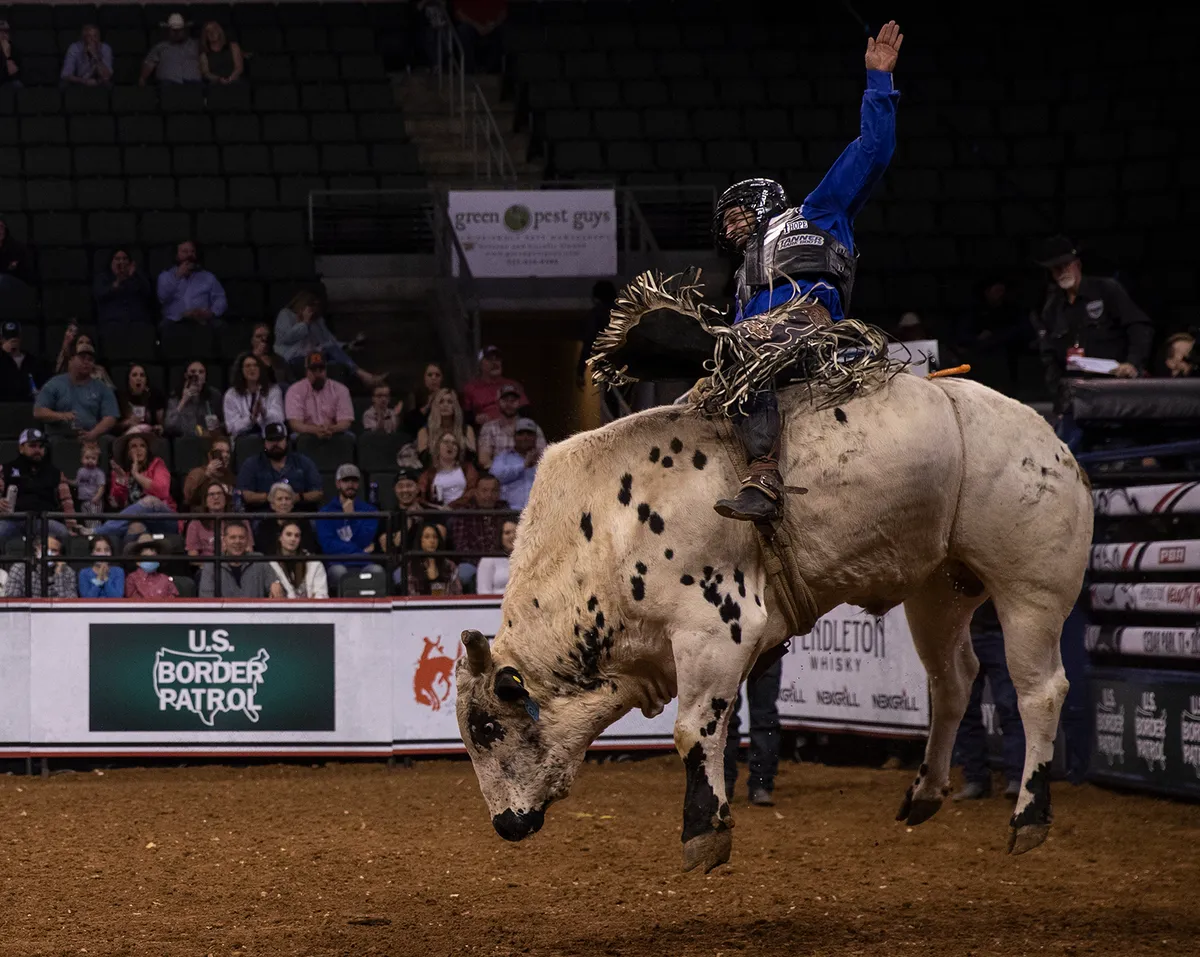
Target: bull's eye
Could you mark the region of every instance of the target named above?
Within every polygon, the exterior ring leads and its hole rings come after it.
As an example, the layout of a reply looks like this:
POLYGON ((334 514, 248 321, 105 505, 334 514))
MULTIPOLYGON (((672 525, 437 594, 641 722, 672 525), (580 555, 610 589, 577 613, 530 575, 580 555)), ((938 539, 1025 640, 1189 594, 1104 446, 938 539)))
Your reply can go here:
POLYGON ((487 722, 484 726, 484 730, 489 733, 493 732, 495 727, 493 722, 487 722))

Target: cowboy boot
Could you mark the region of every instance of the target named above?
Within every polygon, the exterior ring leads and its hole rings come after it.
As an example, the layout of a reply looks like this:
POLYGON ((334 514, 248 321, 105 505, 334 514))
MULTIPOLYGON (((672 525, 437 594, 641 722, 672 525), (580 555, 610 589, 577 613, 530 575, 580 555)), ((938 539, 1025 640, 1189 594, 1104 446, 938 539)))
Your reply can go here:
POLYGON ((734 418, 734 427, 746 451, 749 463, 749 473, 735 497, 718 500, 715 506, 716 512, 724 517, 738 520, 769 523, 777 521, 781 517, 783 500, 783 482, 778 465, 782 421, 775 392, 763 392, 756 396, 745 413, 734 418))

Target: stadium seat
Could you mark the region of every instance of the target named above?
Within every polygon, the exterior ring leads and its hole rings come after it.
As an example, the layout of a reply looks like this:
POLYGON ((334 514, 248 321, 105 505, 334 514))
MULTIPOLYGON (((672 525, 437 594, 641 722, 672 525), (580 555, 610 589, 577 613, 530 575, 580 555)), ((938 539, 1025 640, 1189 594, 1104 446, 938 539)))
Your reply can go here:
MULTIPOLYGON (((262 117, 262 141, 269 144, 297 144, 306 143, 309 137, 309 129, 307 117, 302 114, 280 112, 267 114, 262 117)), ((281 149, 288 149, 275 146, 274 155, 278 156, 281 149)), ((281 171, 276 165, 276 171, 281 171)))
POLYGON ((24 172, 31 178, 69 177, 72 173, 71 150, 65 147, 29 147, 24 150, 24 172))
POLYGON ((172 147, 172 165, 174 173, 181 177, 215 177, 221 175, 221 151, 217 145, 189 145, 172 147))
POLYGON ((140 363, 153 362, 157 354, 157 331, 154 326, 144 323, 124 323, 116 330, 105 336, 102 343, 102 349, 105 359, 110 362, 140 363))
POLYGON ((16 439, 23 429, 34 424, 32 412, 32 401, 24 402, 0 402, 0 439, 16 439))
POLYGON ((381 571, 368 571, 356 568, 351 568, 340 581, 338 587, 338 596, 342 598, 367 598, 386 597, 389 593, 386 573, 381 571))
POLYGON ((387 433, 379 431, 364 431, 357 439, 357 463, 361 469, 371 474, 380 473, 392 474, 396 469, 396 455, 402 444, 411 441, 410 437, 402 433, 387 433))
POLYGON ((209 443, 207 439, 196 436, 182 436, 174 439, 172 443, 172 452, 175 471, 179 474, 185 474, 194 468, 203 466, 206 462, 209 443))
POLYGON ((252 110, 252 99, 250 87, 244 83, 236 83, 225 86, 219 85, 209 86, 206 90, 206 106, 209 112, 216 114, 244 113, 252 110))
POLYGON ((77 179, 75 186, 77 208, 84 210, 97 210, 118 209, 126 206, 126 187, 124 179, 112 178, 77 179))
POLYGON ((300 109, 300 102, 298 88, 289 84, 264 84, 257 86, 254 90, 254 110, 259 114, 295 112, 300 109))
POLYGON ((214 331, 208 326, 186 321, 166 324, 163 330, 161 345, 163 358, 169 363, 186 363, 197 359, 204 360, 218 358, 214 331))
POLYGON ((60 248, 44 247, 39 250, 38 260, 39 274, 44 283, 50 283, 75 280, 88 275, 87 256, 83 249, 75 248, 60 248))
POLYGON ((311 458, 321 471, 333 471, 343 464, 354 462, 356 442, 353 434, 343 433, 327 439, 322 439, 309 434, 301 434, 297 436, 295 447, 297 451, 311 458))
MULTIPOLYGON (((43 312, 47 320, 56 322, 73 319, 90 322, 93 314, 93 303, 91 289, 89 285, 61 283, 43 288, 42 299, 43 312)), ((86 255, 82 250, 78 250, 83 262, 86 263, 86 255)), ((77 275, 87 275, 83 272, 77 275)))
POLYGON ((235 461, 233 470, 237 472, 246 460, 257 456, 263 452, 263 441, 260 435, 243 435, 236 438, 234 447, 235 461))
POLYGON ((201 210, 224 209, 226 205, 226 180, 221 177, 183 177, 178 182, 178 203, 181 208, 191 210, 201 210))
POLYGON ((25 208, 31 210, 46 210, 61 211, 75 209, 74 187, 70 180, 48 179, 31 179, 26 183, 25 200, 25 208))
POLYGON ((179 598, 193 598, 197 597, 198 591, 196 580, 185 572, 181 572, 170 576, 175 585, 179 598))
POLYGON ((278 206, 275 180, 271 177, 253 176, 245 177, 231 177, 228 181, 228 207, 234 209, 253 209, 278 206))

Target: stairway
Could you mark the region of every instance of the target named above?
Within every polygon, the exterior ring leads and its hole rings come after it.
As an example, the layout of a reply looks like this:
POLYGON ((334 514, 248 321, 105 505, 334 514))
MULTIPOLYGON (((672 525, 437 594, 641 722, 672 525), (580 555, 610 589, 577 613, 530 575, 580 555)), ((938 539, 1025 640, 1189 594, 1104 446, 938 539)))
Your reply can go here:
MULTIPOLYGON (((396 88, 398 101, 404 112, 406 128, 410 137, 417 145, 421 166, 433 184, 450 185, 483 184, 485 174, 482 164, 477 179, 471 140, 471 118, 450 117, 447 97, 438 88, 438 78, 433 74, 413 73, 401 78, 396 88), (464 142, 464 123, 466 127, 466 142, 464 142)), ((514 104, 501 101, 501 77, 492 75, 478 75, 466 77, 468 91, 473 83, 478 84, 502 134, 521 182, 539 182, 544 174, 542 164, 526 160, 529 143, 529 133, 514 131, 514 104)))
MULTIPOLYGON (((444 351, 437 332, 437 306, 430 295, 398 299, 374 300, 362 299, 331 301, 331 311, 336 319, 336 336, 346 341, 361 333, 366 339, 363 347, 353 355, 356 362, 369 371, 388 375, 394 398, 402 398, 420 381, 426 364, 431 361, 444 362, 444 351)), ((359 384, 353 383, 352 388, 359 392, 359 384)))

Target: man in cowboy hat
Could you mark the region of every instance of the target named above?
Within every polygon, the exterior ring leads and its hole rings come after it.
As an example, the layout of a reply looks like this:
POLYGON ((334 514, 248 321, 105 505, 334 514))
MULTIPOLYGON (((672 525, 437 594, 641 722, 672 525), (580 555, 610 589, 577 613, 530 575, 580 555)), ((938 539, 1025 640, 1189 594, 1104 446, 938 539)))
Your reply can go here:
POLYGON ((1067 366, 1071 356, 1114 360, 1118 362, 1113 374, 1119 377, 1132 378, 1145 373, 1149 361, 1154 329, 1150 319, 1132 300, 1117 279, 1083 276, 1080 257, 1075 244, 1065 236, 1059 235, 1046 239, 1034 258, 1048 271, 1051 283, 1045 303, 1035 323, 1048 389, 1057 400, 1063 375, 1078 374, 1067 366))
POLYGON ((152 74, 161 83, 200 83, 202 79, 200 67, 200 53, 198 43, 188 32, 189 24, 180 13, 172 13, 164 24, 160 24, 168 30, 168 39, 158 43, 149 51, 143 63, 138 85, 145 86, 152 74))

